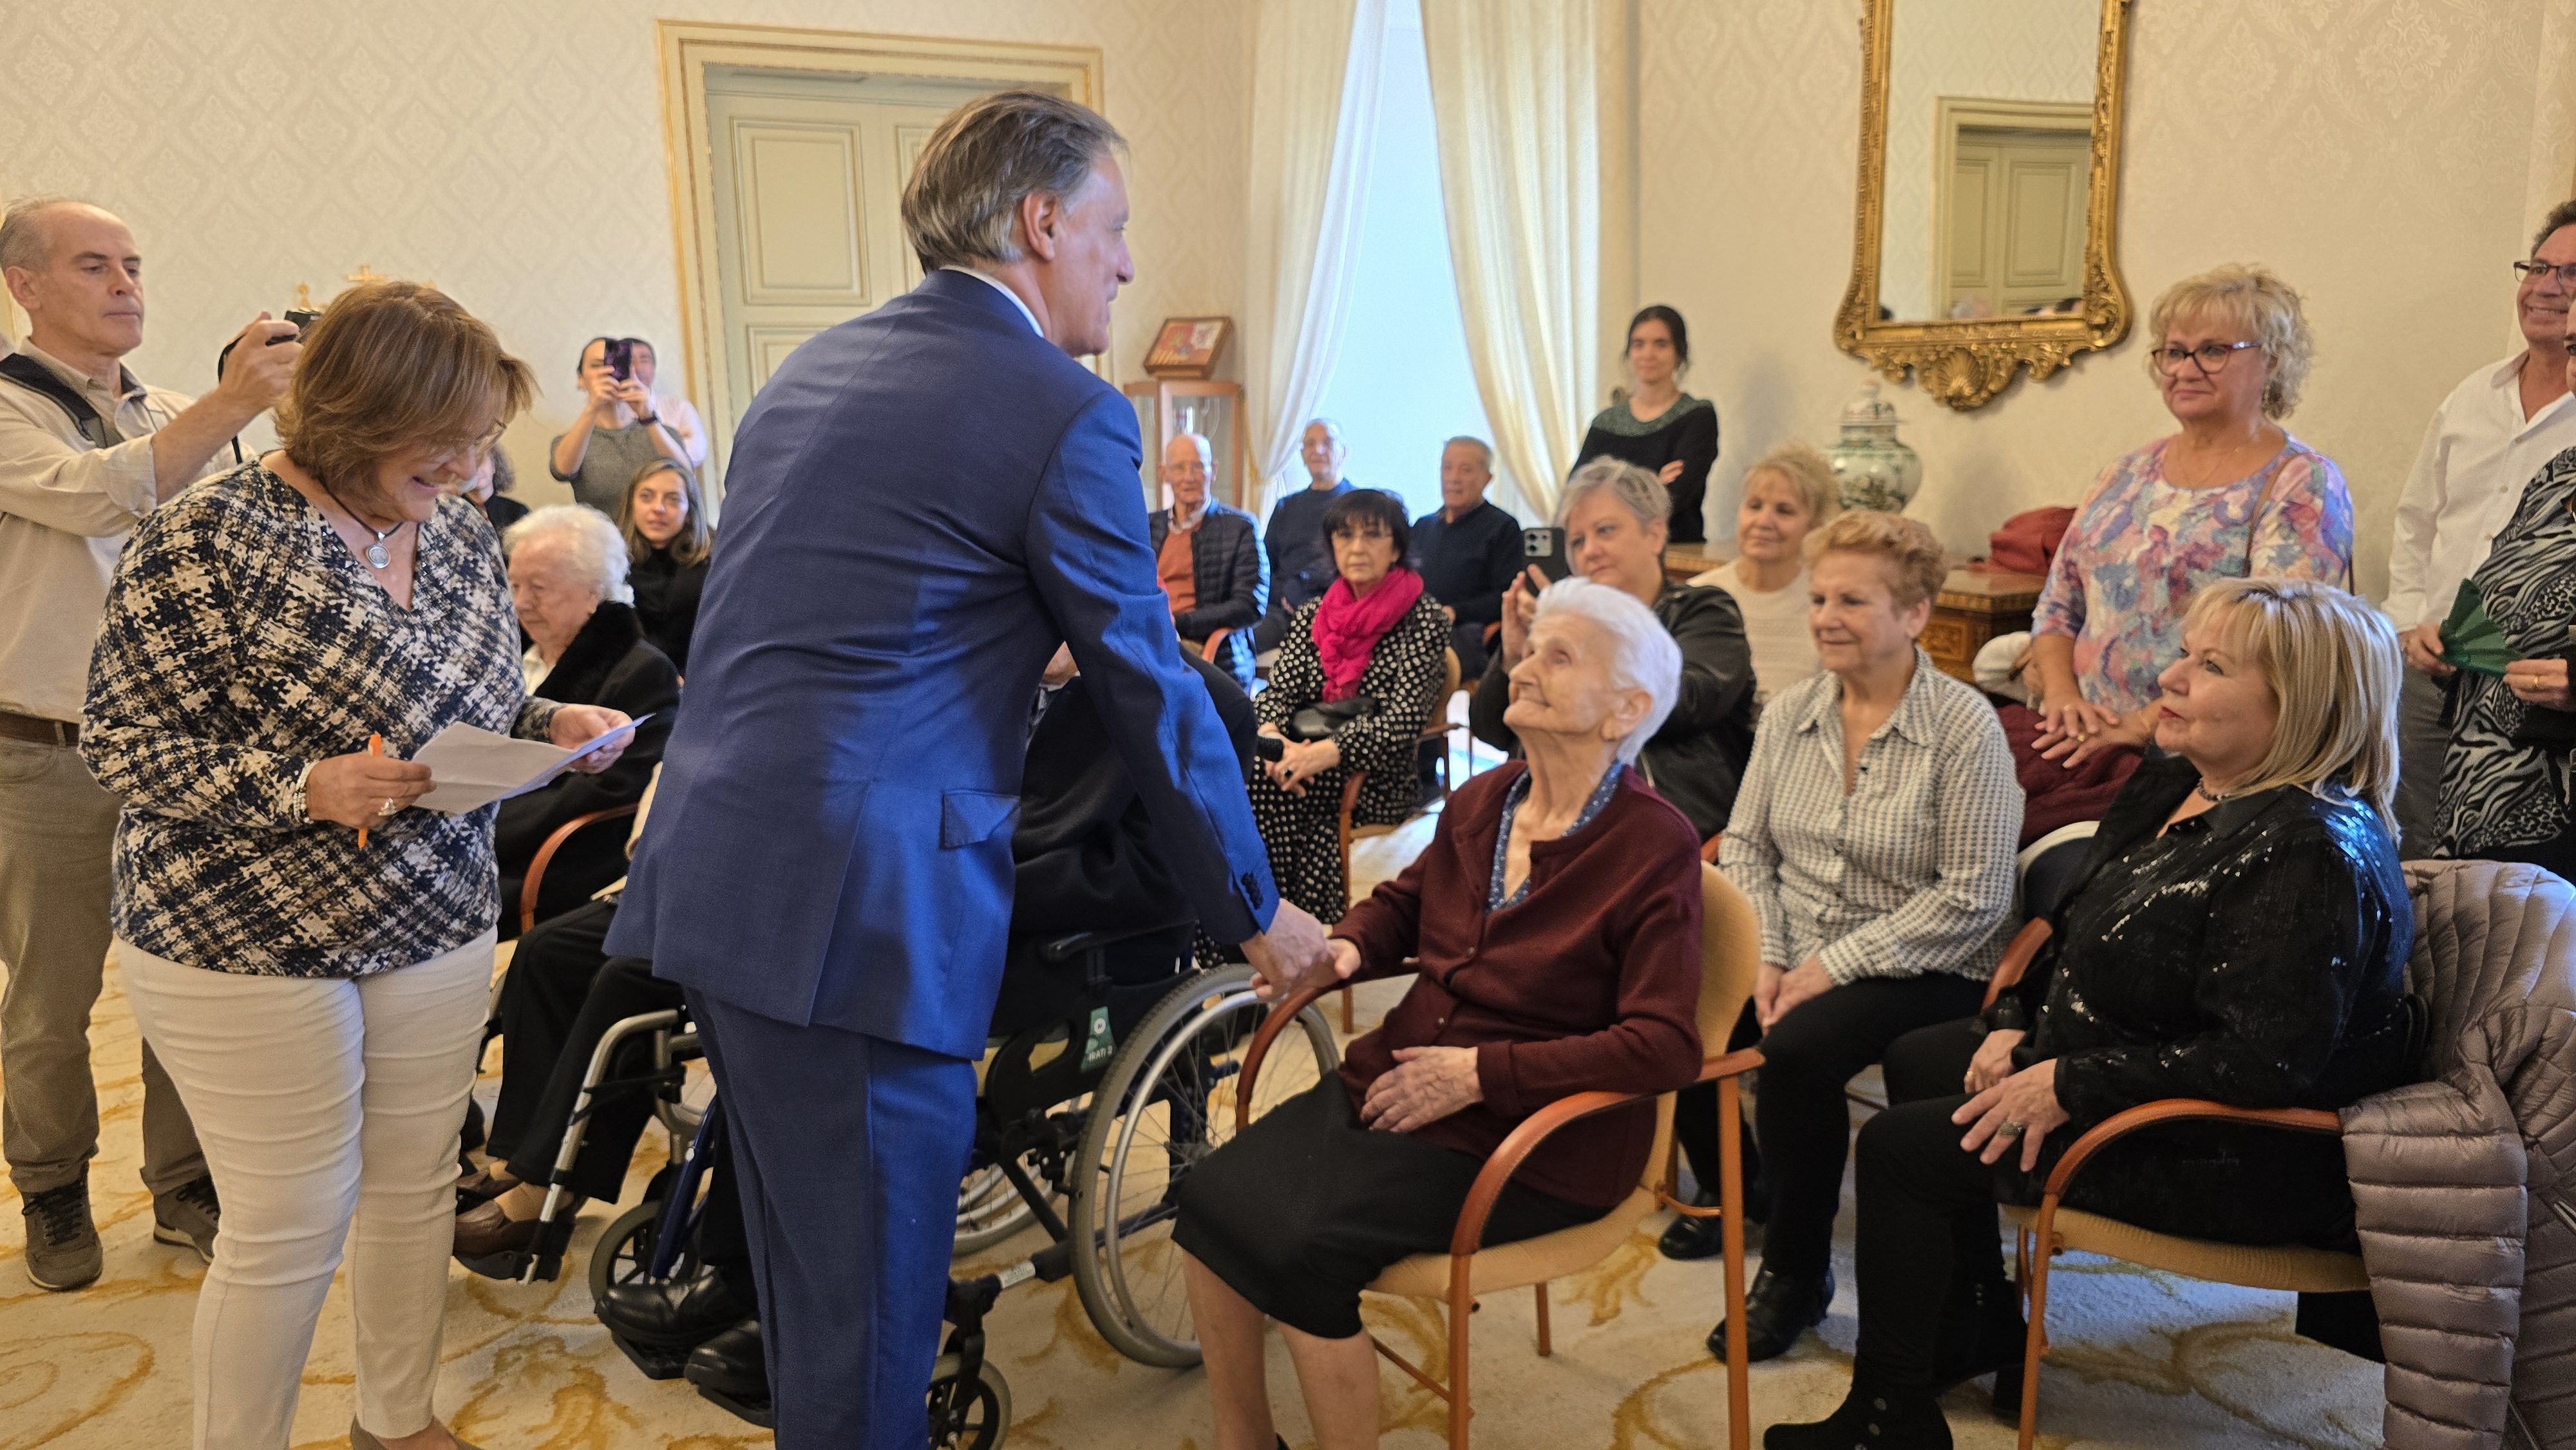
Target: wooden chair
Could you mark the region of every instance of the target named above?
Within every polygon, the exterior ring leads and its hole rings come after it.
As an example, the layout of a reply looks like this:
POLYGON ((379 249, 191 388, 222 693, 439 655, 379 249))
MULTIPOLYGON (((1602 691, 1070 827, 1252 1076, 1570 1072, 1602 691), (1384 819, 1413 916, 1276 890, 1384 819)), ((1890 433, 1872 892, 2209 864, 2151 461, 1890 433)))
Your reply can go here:
MULTIPOLYGON (((1423 814, 1419 809, 1395 824, 1353 826, 1353 813, 1368 773, 1354 770, 1347 775, 1338 806, 1337 833, 1346 903, 1349 899, 1352 851, 1355 840, 1390 835, 1423 814)), ((1435 716, 1426 720, 1420 740, 1439 739, 1444 742, 1443 765, 1444 785, 1446 777, 1445 743, 1453 728, 1439 712, 1445 709, 1445 702, 1457 691, 1462 671, 1461 661, 1454 649, 1446 651, 1444 683, 1433 696, 1435 716)), ((1341 991, 1340 1007, 1341 1029, 1346 1034, 1355 1030, 1355 1009, 1349 988, 1341 991)))
POLYGON ((580 815, 568 820, 548 834, 532 857, 521 883, 519 932, 523 936, 535 925, 543 878, 557 851, 579 832, 607 823, 629 819, 637 814, 638 804, 628 804, 580 815))
POLYGON ((1217 660, 1220 649, 1233 630, 1229 628, 1221 628, 1211 632, 1204 641, 1201 647, 1202 658, 1212 663, 1217 660))
MULTIPOLYGON (((1720 1205, 1704 1209, 1679 1202, 1672 1135, 1674 1093, 1656 1097, 1656 1135, 1639 1185, 1623 1202, 1592 1223, 1489 1249, 1480 1247, 1487 1217, 1506 1184, 1531 1152, 1567 1123, 1642 1100, 1636 1095, 1591 1091, 1560 1099, 1524 1120, 1497 1148, 1472 1186, 1445 1254, 1416 1255, 1391 1267, 1367 1288, 1375 1294, 1447 1300, 1449 1381, 1443 1384, 1374 1339, 1379 1353, 1448 1404, 1448 1445, 1463 1450, 1470 1444, 1470 1329, 1477 1298, 1526 1287, 1534 1288, 1537 1353, 1552 1354, 1548 1284, 1601 1262, 1631 1238, 1643 1220, 1661 1206, 1697 1217, 1723 1216, 1724 1305, 1730 1337, 1726 1368, 1730 1447, 1748 1450, 1751 1430, 1744 1322, 1745 1274, 1739 1120, 1739 1078, 1761 1064, 1758 1050, 1706 1055, 1697 1082, 1715 1082, 1719 1096, 1720 1205)), ((1759 961, 1759 932, 1749 901, 1712 867, 1703 865, 1703 976, 1695 1021, 1704 1044, 1723 1044, 1750 995, 1759 961)), ((1270 1041, 1326 988, 1310 988, 1280 1003, 1265 1020, 1248 1050, 1237 1095, 1238 1130, 1248 1120, 1255 1082, 1270 1041)))

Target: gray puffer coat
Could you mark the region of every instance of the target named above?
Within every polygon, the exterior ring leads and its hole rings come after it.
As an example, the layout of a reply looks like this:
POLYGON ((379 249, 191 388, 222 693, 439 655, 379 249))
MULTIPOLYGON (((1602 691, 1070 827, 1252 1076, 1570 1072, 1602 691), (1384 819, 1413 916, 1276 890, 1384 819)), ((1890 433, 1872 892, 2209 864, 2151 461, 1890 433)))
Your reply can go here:
POLYGON ((2421 861, 2404 867, 2419 929, 2408 986, 2430 1009, 2425 1081, 2364 1099, 2341 1113, 2344 1151, 2386 1359, 2384 1443, 2388 1450, 2463 1450, 2493 1446, 2576 1447, 2576 889, 2535 867, 2484 862, 2421 861))

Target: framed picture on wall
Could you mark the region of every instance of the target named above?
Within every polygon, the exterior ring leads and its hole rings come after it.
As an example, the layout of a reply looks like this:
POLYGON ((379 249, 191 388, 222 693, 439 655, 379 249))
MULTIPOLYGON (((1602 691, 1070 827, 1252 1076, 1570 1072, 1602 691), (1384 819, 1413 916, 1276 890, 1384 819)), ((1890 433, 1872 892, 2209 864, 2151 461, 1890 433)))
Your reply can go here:
POLYGON ((1143 365, 1148 374, 1155 377, 1205 380, 1211 376, 1232 331, 1232 319, 1221 317, 1178 317, 1165 319, 1143 365))

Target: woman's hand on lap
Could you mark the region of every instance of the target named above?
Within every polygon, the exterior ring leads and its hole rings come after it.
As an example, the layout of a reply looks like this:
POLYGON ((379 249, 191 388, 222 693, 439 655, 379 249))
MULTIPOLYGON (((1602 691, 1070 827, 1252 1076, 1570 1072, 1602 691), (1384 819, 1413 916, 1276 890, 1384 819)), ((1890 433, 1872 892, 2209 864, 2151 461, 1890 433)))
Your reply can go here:
POLYGON ((2022 1172, 2035 1170, 2044 1138, 2070 1119, 2054 1094, 2054 1058, 2015 1074, 1977 1093, 1953 1115, 1953 1123, 1969 1126, 1960 1147, 1979 1154, 1982 1162, 1995 1164, 2018 1143, 2022 1172), (2002 1124, 2009 1122, 2019 1126, 2016 1134, 2000 1134, 2002 1124))
POLYGON ((1478 1051, 1474 1048, 1426 1046, 1395 1049, 1393 1055, 1400 1065, 1374 1080, 1359 1111, 1363 1124, 1375 1130, 1409 1132, 1443 1119, 1483 1099, 1477 1068, 1478 1051))
POLYGON ((1306 785, 1313 777, 1338 765, 1341 759, 1337 741, 1329 740, 1309 742, 1288 742, 1284 747, 1281 760, 1268 765, 1273 779, 1286 793, 1301 797, 1306 793, 1306 785))
POLYGON ((359 752, 324 759, 314 765, 305 782, 305 809, 311 820, 358 828, 376 827, 429 792, 434 783, 429 767, 414 762, 359 752))
MULTIPOLYGON (((558 708, 549 725, 550 742, 561 748, 577 748, 601 735, 630 723, 630 717, 621 711, 591 705, 565 705, 558 708)), ((614 765, 630 741, 621 741, 595 751, 574 763, 570 769, 579 773, 597 774, 614 765)))
POLYGON ((1980 1093, 2012 1076, 2012 1051, 2026 1035, 2021 1029, 1997 1029, 1988 1032, 1974 1055, 1965 1075, 1963 1087, 1970 1094, 1980 1093))
MULTIPOLYGON (((1810 957, 1795 968, 1780 974, 1766 1008, 1760 1001, 1761 974, 1757 973, 1757 1022, 1766 1031, 1799 1005, 1832 989, 1835 983, 1825 972, 1817 958, 1810 957)), ((1763 972, 1776 971, 1766 964, 1763 972)))

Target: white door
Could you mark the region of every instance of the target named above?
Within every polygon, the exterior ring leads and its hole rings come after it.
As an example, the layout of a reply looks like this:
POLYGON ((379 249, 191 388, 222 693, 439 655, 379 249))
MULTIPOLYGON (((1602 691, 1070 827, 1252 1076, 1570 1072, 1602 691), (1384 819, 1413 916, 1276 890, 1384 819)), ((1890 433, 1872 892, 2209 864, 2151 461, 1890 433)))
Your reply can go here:
POLYGON ((901 77, 854 77, 711 69, 708 75, 709 155, 720 288, 717 311, 726 361, 713 428, 728 443, 750 401, 790 352, 805 339, 909 289, 922 275, 905 239, 898 212, 902 187, 922 146, 950 109, 992 88, 901 77))
POLYGON ((1946 252, 1949 267, 1941 316, 1958 316, 1961 301, 1979 298, 1986 316, 2019 315, 2081 296, 2090 159, 2089 132, 1961 127, 1953 149, 1953 167, 1942 202, 1949 230, 1946 252))

